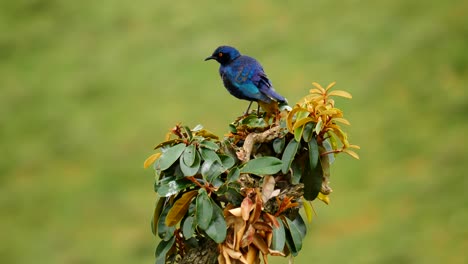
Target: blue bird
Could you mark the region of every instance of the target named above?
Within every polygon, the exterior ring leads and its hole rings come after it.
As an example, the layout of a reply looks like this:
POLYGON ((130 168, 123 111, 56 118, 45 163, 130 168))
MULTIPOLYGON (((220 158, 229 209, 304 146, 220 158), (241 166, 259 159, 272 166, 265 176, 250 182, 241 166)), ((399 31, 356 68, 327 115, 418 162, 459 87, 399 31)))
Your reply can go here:
POLYGON ((253 101, 259 103, 270 104, 275 101, 279 103, 287 103, 286 99, 275 91, 263 68, 257 60, 251 57, 242 55, 240 53, 236 48, 228 46, 220 46, 214 51, 212 55, 206 58, 205 61, 213 59, 220 63, 219 73, 225 87, 229 92, 231 94, 237 98, 250 101, 250 103, 245 113, 247 115, 253 101))

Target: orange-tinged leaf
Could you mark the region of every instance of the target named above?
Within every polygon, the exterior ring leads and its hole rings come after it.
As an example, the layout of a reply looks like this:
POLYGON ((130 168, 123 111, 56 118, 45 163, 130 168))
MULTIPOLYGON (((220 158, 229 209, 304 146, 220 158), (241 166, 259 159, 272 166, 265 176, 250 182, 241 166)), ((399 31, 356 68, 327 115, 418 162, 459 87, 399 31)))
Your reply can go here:
POLYGON ((324 194, 320 192, 319 193, 317 197, 318 199, 322 201, 326 204, 329 205, 330 201, 330 200, 329 196, 324 194))
POLYGON ((271 223, 273 227, 278 228, 280 227, 280 225, 276 217, 266 212, 263 213, 263 214, 265 221, 267 221, 271 223))
POLYGON ((359 155, 355 152, 349 149, 346 148, 341 151, 344 152, 348 154, 354 158, 357 159, 359 159, 359 155))
POLYGON ((272 227, 268 224, 264 222, 257 221, 257 222, 253 224, 253 227, 257 230, 268 232, 272 232, 272 227))
POLYGON ((274 177, 270 175, 266 175, 263 179, 262 190, 262 197, 263 203, 266 203, 270 198, 274 197, 273 194, 274 193, 275 181, 274 177))
POLYGON ((252 241, 255 246, 264 254, 268 254, 269 251, 268 248, 267 244, 264 239, 257 234, 254 234, 253 237, 253 241, 252 241))
POLYGON ((234 259, 239 260, 243 263, 248 264, 247 260, 244 257, 241 252, 237 251, 234 250, 227 247, 223 247, 223 249, 229 256, 230 257, 234 259))
POLYGON ((241 214, 244 221, 246 221, 248 220, 250 216, 250 212, 254 209, 254 204, 252 200, 248 197, 245 197, 241 204, 241 214))
POLYGON ((250 224, 251 223, 254 223, 259 219, 262 212, 262 204, 263 204, 262 200, 261 195, 258 189, 256 189, 255 204, 252 214, 249 219, 250 224))
POLYGON ((256 263, 257 263, 258 255, 258 249, 254 246, 249 246, 245 257, 247 261, 247 263, 251 264, 256 263))
POLYGON ((198 190, 193 190, 183 194, 174 204, 172 208, 169 211, 167 215, 165 220, 165 224, 170 227, 171 226, 173 226, 179 222, 183 217, 186 213, 193 198, 198 194, 198 190))
POLYGON ((144 162, 144 166, 145 170, 147 168, 157 160, 161 155, 161 153, 157 153, 153 154, 147 158, 144 162))
POLYGON ((337 117, 336 117, 332 118, 333 123, 334 122, 338 122, 346 125, 350 125, 350 122, 347 120, 343 118, 337 117))
POLYGON ((255 235, 256 231, 251 224, 249 227, 242 237, 240 243, 240 247, 243 248, 248 246, 252 243, 254 235, 255 235))
POLYGON ((334 91, 330 91, 332 92, 328 93, 328 96, 338 96, 350 99, 352 98, 352 95, 349 93, 345 91, 340 90, 336 90, 334 91))

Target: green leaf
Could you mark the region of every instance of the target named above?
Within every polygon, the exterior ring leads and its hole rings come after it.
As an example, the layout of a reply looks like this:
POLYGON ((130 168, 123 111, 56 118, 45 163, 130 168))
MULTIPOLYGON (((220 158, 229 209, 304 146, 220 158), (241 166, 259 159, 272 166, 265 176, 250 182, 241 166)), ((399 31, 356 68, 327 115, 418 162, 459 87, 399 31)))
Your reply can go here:
POLYGON ((229 172, 227 176, 227 182, 233 182, 238 180, 240 175, 240 171, 239 168, 235 167, 236 168, 232 168, 229 172))
POLYGON ((292 240, 294 247, 294 249, 290 248, 290 250, 293 256, 296 256, 302 248, 302 242, 303 238, 302 234, 302 227, 299 226, 298 223, 292 221, 285 217, 287 224, 288 227, 286 231, 287 235, 289 235, 292 240))
POLYGON ((282 173, 285 174, 288 172, 292 162, 293 161, 299 147, 300 143, 294 139, 291 139, 291 140, 286 147, 285 151, 283 152, 282 159, 283 164, 282 167, 282 173))
POLYGON ((261 157, 253 159, 247 162, 243 168, 241 169, 241 173, 249 173, 261 176, 264 175, 269 175, 274 174, 281 170, 281 169, 283 165, 282 161, 277 158, 269 156, 265 156, 267 157, 261 157))
POLYGON ((200 145, 201 146, 205 148, 206 148, 216 151, 219 149, 219 145, 213 142, 208 140, 205 140, 201 142, 200 145))
POLYGON ((188 166, 192 166, 194 164, 196 156, 196 149, 195 145, 190 145, 188 146, 187 146, 182 155, 182 159, 184 163, 188 166))
POLYGON ((307 229, 305 221, 303 219, 301 214, 298 214, 294 220, 291 222, 296 226, 299 231, 300 234, 303 240, 305 238, 307 233, 307 229))
POLYGON ((286 237, 285 229, 283 224, 280 218, 277 218, 279 225, 279 226, 277 229, 274 225, 273 228, 272 235, 272 239, 270 248, 273 250, 279 251, 283 251, 285 245, 286 237))
POLYGON ((195 220, 194 216, 188 216, 183 222, 182 227, 182 231, 185 238, 186 239, 192 238, 195 232, 194 220, 195 220))
POLYGON ((180 222, 180 220, 184 217, 188 210, 190 204, 193 198, 197 195, 198 191, 197 190, 193 190, 185 193, 178 199, 177 199, 168 213, 165 220, 165 224, 168 226, 173 226, 180 222))
POLYGON ((193 136, 192 132, 188 126, 183 126, 184 129, 187 135, 189 140, 191 141, 193 138, 193 136))
POLYGON ((297 113, 296 118, 296 122, 298 122, 303 119, 308 117, 310 114, 310 112, 306 110, 302 110, 298 112, 297 113))
POLYGON ((174 226, 170 227, 165 224, 166 217, 168 213, 172 207, 171 205, 167 204, 164 208, 159 218, 158 223, 158 229, 157 227, 158 232, 158 236, 165 241, 167 241, 172 238, 174 234, 175 228, 174 226))
MULTIPOLYGON (((304 198, 307 200, 311 201, 315 199, 321 189, 322 184, 323 172, 322 167, 320 162, 317 162, 317 166, 314 168, 310 168, 310 162, 305 162, 305 171, 304 171, 302 179, 304 184, 304 198)), ((320 157, 319 160, 320 161, 320 157)))
POLYGON ((301 165, 301 162, 303 162, 303 159, 295 158, 292 163, 291 166, 292 171, 291 180, 291 184, 295 184, 293 185, 299 184, 302 176, 303 169, 301 165))
POLYGON ((227 189, 224 194, 224 195, 229 202, 235 206, 240 206, 244 198, 239 192, 239 191, 234 188, 228 187, 227 188, 227 189))
POLYGON ((225 169, 220 162, 216 161, 209 160, 204 162, 201 168, 201 173, 204 179, 209 182, 212 183, 216 177, 217 178, 223 171, 224 173, 225 169))
POLYGON ((221 162, 221 160, 217 153, 213 150, 208 148, 201 147, 203 148, 200 148, 200 153, 202 158, 206 161, 212 161, 210 162, 218 161, 220 164, 221 162))
POLYGON ((317 142, 315 138, 313 138, 308 142, 309 148, 309 158, 310 166, 312 169, 316 167, 319 159, 319 150, 317 142))
POLYGON ((199 153, 195 151, 194 154, 194 161, 191 166, 189 166, 185 163, 183 158, 181 159, 180 160, 180 168, 184 175, 185 176, 194 176, 198 172, 200 168, 201 162, 200 154, 199 153))
MULTIPOLYGON (((322 146, 323 146, 326 152, 332 152, 333 150, 332 146, 328 138, 322 142, 322 146)), ((328 154, 327 155, 329 164, 332 164, 335 160, 335 155, 334 153, 330 153, 328 154)))
POLYGON ((160 241, 156 249, 155 255, 156 257, 156 264, 165 264, 166 260, 166 256, 167 254, 173 246, 175 241, 175 237, 173 236, 170 240, 166 241, 160 241))
POLYGON ((186 147, 185 143, 180 143, 180 144, 173 146, 165 151, 160 158, 159 165, 159 169, 163 171, 167 169, 179 158, 186 147))
POLYGON ((315 123, 310 122, 305 125, 303 133, 303 138, 305 142, 309 142, 313 137, 314 127, 315 127, 315 123))
POLYGON ((158 224, 159 218, 162 212, 164 207, 163 208, 166 199, 164 198, 159 198, 156 204, 153 215, 151 223, 151 227, 153 235, 155 235, 157 234, 158 224))
POLYGON ((222 165, 224 168, 226 170, 230 168, 235 165, 235 160, 231 157, 230 156, 221 154, 219 156, 221 160, 222 165))
POLYGON ((299 126, 301 127, 297 127, 294 131, 294 138, 297 142, 301 142, 299 141, 301 140, 304 128, 304 126, 299 126))
POLYGON ((266 124, 264 119, 257 116, 257 114, 251 114, 244 119, 240 122, 244 125, 246 125, 252 128, 259 127, 264 127, 268 124, 266 124))
POLYGON ((172 145, 176 143, 180 143, 183 141, 180 139, 173 139, 171 140, 165 141, 157 145, 154 149, 155 150, 159 148, 165 147, 169 145, 172 145))
POLYGON ((207 229, 205 229, 206 234, 217 243, 221 243, 225 240, 227 232, 227 226, 225 221, 223 212, 220 207, 213 202, 212 201, 213 213, 213 218, 207 229))
POLYGON ((206 230, 209 226, 212 219, 213 213, 213 207, 211 202, 211 198, 207 195, 207 193, 205 189, 200 189, 196 201, 196 220, 198 225, 201 229, 206 230))
POLYGON ((157 193, 161 196, 163 197, 167 197, 176 194, 182 190, 183 190, 195 184, 189 180, 185 178, 183 178, 175 180, 175 177, 167 177, 159 181, 159 185, 157 189, 157 193))
POLYGON ((273 148, 275 152, 275 153, 279 154, 282 153, 285 146, 285 138, 283 137, 281 138, 277 138, 273 141, 272 146, 273 144, 273 148))
POLYGON ((237 133, 237 129, 235 125, 233 124, 229 124, 229 131, 234 134, 237 133))

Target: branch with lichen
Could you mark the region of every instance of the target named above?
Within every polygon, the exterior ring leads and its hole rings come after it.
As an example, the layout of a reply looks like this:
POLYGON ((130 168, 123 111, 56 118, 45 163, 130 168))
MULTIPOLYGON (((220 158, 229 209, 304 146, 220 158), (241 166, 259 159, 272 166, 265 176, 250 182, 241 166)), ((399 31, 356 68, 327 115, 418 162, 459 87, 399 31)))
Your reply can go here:
POLYGON ((249 161, 255 144, 264 143, 269 142, 280 136, 282 128, 278 125, 277 125, 263 132, 259 133, 252 132, 248 134, 246 138, 242 147, 238 149, 236 154, 238 159, 244 163, 249 161))

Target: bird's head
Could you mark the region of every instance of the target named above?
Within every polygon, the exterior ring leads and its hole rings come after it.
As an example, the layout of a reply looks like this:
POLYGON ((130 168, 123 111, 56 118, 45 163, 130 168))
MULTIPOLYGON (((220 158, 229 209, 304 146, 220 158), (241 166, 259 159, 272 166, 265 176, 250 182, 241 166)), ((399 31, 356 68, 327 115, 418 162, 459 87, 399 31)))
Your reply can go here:
POLYGON ((206 58, 205 61, 213 59, 217 61, 222 65, 225 65, 232 61, 241 55, 238 50, 233 47, 229 46, 220 46, 214 51, 212 55, 206 58))

